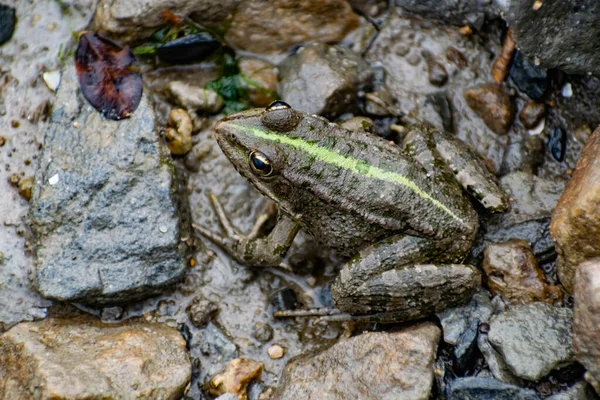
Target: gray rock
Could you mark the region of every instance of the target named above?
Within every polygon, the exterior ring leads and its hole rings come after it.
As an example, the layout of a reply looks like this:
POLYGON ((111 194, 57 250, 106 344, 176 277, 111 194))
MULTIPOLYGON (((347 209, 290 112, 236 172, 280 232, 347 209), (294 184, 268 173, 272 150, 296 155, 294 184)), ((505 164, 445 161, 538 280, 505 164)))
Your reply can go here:
POLYGON ((428 19, 435 19, 457 25, 469 25, 479 29, 481 28, 486 19, 492 19, 499 16, 499 12, 497 8, 492 5, 492 0, 395 0, 396 5, 411 13, 416 14, 428 19))
POLYGON ((477 345, 478 328, 481 323, 487 323, 492 315, 493 309, 490 299, 490 294, 483 290, 476 292, 468 303, 462 306, 447 309, 437 314, 442 325, 444 337, 444 341, 455 346, 453 353, 458 367, 463 370, 467 367, 473 355, 473 351, 477 345))
POLYGON ((600 3, 595 0, 576 0, 572 1, 552 0, 545 0, 539 8, 532 7, 532 3, 519 0, 506 0, 497 2, 502 6, 503 15, 512 30, 513 37, 519 49, 529 57, 539 59, 541 65, 551 68, 559 68, 571 74, 600 73, 600 31, 598 27, 600 23, 600 3))
POLYGON ((517 385, 521 384, 521 380, 512 373, 498 352, 493 347, 490 343, 487 332, 481 332, 477 338, 477 344, 481 353, 484 357, 488 368, 493 377, 504 383, 517 385))
POLYGON ((600 257, 586 262, 579 265, 576 271, 574 286, 574 310, 573 339, 576 359, 586 368, 590 379, 596 387, 600 387, 597 383, 600 381, 600 342, 598 334, 598 327, 600 324, 600 298, 597 296, 600 291, 600 257))
POLYGON ((93 303, 111 303, 128 301, 157 293, 166 285, 177 281, 185 271, 187 246, 182 240, 187 234, 184 202, 177 194, 175 169, 157 131, 154 112, 145 95, 130 118, 119 121, 106 120, 84 100, 80 92, 73 64, 64 70, 54 112, 47 128, 32 196, 30 213, 37 258, 37 288, 46 298, 93 303))
POLYGON ((193 345, 198 346, 203 353, 219 355, 223 360, 230 360, 238 357, 238 348, 226 334, 217 326, 213 323, 209 322, 204 329, 201 330, 199 335, 193 338, 193 345))
POLYGON ((385 399, 412 400, 429 399, 433 381, 433 367, 440 334, 439 328, 431 323, 424 323, 396 332, 368 332, 352 338, 340 341, 329 349, 318 354, 302 355, 291 360, 283 371, 279 387, 274 394, 273 399, 300 399, 310 398, 327 400, 334 399, 385 399))
POLYGON ((573 313, 571 309, 555 307, 547 304, 537 302, 518 307, 493 317, 490 323, 489 340, 493 347, 499 352, 509 368, 518 377, 535 382, 555 369, 569 365, 575 361, 573 349, 572 336, 573 313))
POLYGON ((539 400, 540 398, 535 391, 521 388, 517 386, 506 384, 491 378, 485 378, 469 377, 467 378, 459 378, 454 381, 448 391, 448 400, 539 400))
POLYGON ((41 321, 19 324, 0 336, 0 381, 0 400, 27 399, 105 399, 110 398, 129 399, 140 398, 156 400, 181 398, 191 378, 191 365, 184 340, 178 331, 165 325, 142 322, 130 322, 118 324, 104 324, 92 318, 82 318, 64 319, 51 318, 41 321))
POLYGON ((317 114, 332 118, 347 112, 352 112, 357 107, 357 93, 372 77, 367 65, 359 55, 348 49, 338 46, 332 46, 321 44, 312 44, 299 50, 296 54, 287 58, 280 66, 280 76, 279 91, 283 100, 293 107, 310 113, 317 114))
POLYGON ((576 383, 563 392, 547 397, 546 400, 596 400, 599 398, 591 385, 584 381, 581 381, 576 383))

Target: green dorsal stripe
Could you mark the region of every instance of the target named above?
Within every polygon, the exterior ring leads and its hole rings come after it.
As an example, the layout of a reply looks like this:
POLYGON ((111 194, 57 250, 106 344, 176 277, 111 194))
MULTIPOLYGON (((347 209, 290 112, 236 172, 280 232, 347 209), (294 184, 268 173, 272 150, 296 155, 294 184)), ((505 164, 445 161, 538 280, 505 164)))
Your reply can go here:
POLYGON ((428 201, 440 210, 442 210, 461 223, 465 225, 464 221, 455 214, 442 203, 423 190, 414 182, 403 175, 376 167, 363 160, 345 156, 335 151, 301 139, 266 131, 256 128, 231 123, 231 127, 251 134, 255 137, 288 145, 305 152, 321 161, 343 168, 366 177, 394 183, 401 185, 409 189, 422 198, 428 201))

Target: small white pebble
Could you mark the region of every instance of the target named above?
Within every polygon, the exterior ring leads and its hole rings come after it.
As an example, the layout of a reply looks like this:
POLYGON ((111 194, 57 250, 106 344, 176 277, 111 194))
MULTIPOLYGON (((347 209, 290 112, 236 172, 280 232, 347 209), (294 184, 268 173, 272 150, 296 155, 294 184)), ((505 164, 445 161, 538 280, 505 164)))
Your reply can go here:
POLYGON ((61 79, 61 75, 60 71, 47 71, 42 74, 43 79, 47 86, 51 91, 56 92, 60 84, 61 79))
POLYGON ((317 279, 313 276, 311 276, 306 279, 307 284, 311 287, 314 287, 316 285, 317 281, 317 279))
POLYGON ((58 174, 56 174, 54 175, 48 179, 48 183, 51 185, 56 185, 59 181, 60 179, 58 174))
POLYGON ((76 121, 73 122, 73 127, 78 128, 79 128, 79 123, 76 121))
POLYGON ((159 231, 162 233, 167 233, 168 229, 167 226, 162 225, 162 226, 159 227, 159 231))
POLYGON ((539 10, 542 7, 543 3, 542 1, 538 0, 536 0, 531 8, 535 11, 539 10))
POLYGON ((542 133, 544 129, 545 125, 545 120, 542 120, 537 126, 527 132, 531 135, 538 135, 542 133))
POLYGON ((284 354, 284 348, 278 345, 274 345, 270 347, 269 346, 268 353, 270 358, 273 359, 277 359, 282 358, 284 354))
POLYGON ((563 97, 568 98, 572 96, 573 94, 572 86, 570 83, 566 83, 562 88, 562 89, 561 93, 563 97))

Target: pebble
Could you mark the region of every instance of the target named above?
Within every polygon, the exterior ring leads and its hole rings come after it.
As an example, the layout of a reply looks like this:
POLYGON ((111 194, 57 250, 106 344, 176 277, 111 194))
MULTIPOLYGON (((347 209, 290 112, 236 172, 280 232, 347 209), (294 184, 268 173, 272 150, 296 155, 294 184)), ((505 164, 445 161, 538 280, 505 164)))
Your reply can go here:
POLYGON ((193 324, 198 328, 202 328, 206 326, 218 313, 220 309, 218 304, 203 297, 200 296, 193 299, 191 303, 187 309, 188 316, 193 324))
POLYGON ((193 127, 191 118, 185 110, 181 109, 173 109, 170 113, 165 134, 167 145, 171 153, 175 155, 183 155, 188 153, 192 147, 192 129, 193 127))
POLYGON ((0 137, 0 147, 2 147, 6 144, 7 140, 5 137, 1 136, 0 137))
POLYGON ((255 107, 264 107, 268 105, 273 101, 277 100, 278 69, 265 61, 251 58, 243 58, 237 63, 241 74, 253 81, 246 84, 250 101, 255 107))
POLYGON ((446 59, 451 62, 455 64, 459 69, 463 69, 467 67, 468 65, 468 61, 464 54, 459 50, 454 47, 449 47, 446 51, 446 59))
POLYGON ((514 308, 491 318, 488 336, 489 341, 502 357, 505 363, 516 376, 529 381, 537 381, 548 374, 556 368, 561 368, 571 364, 575 361, 572 339, 573 311, 569 308, 555 307, 546 303, 536 302, 514 308))
POLYGON ((512 64, 509 73, 512 80, 520 91, 528 95, 532 100, 537 101, 543 98, 549 85, 546 69, 535 64, 535 62, 528 59, 519 51, 517 50, 514 55, 512 64))
POLYGON ((47 86, 51 91, 56 92, 60 84, 61 76, 61 72, 59 71, 47 71, 42 74, 42 77, 47 86))
POLYGON ((274 345, 268 348, 268 354, 271 359, 278 359, 283 357, 284 355, 284 348, 279 345, 274 345))
POLYGON ((428 75, 428 80, 432 85, 442 87, 448 80, 448 74, 445 68, 442 64, 438 62, 432 57, 427 57, 428 75))
POLYGON ((211 378, 208 385, 210 393, 217 396, 227 393, 232 393, 238 396, 239 400, 248 400, 247 388, 250 383, 255 380, 260 378, 263 368, 262 364, 255 361, 241 358, 237 358, 229 362, 224 372, 216 375, 211 378))
POLYGON ((485 273, 485 280, 490 291, 493 296, 499 295, 506 302, 513 305, 530 303, 536 301, 542 301, 551 304, 559 303, 562 299, 562 292, 559 287, 549 284, 537 261, 530 245, 527 241, 519 239, 512 239, 506 242, 493 244, 486 247, 484 252, 483 269, 485 273))
POLYGON ((560 162, 564 161, 566 155, 567 137, 565 130, 559 127, 555 127, 550 135, 548 143, 548 149, 551 155, 556 161, 560 162))
POLYGON ((28 178, 24 178, 19 181, 18 186, 19 193, 22 197, 28 201, 31 199, 32 194, 32 190, 34 182, 34 177, 26 177, 28 178))
POLYGON ((265 343, 269 341, 273 338, 273 330, 270 325, 265 323, 257 322, 254 326, 254 330, 253 335, 255 339, 262 343, 265 343))
POLYGON ((545 116, 545 106, 543 103, 533 102, 527 102, 519 114, 519 119, 525 128, 529 129, 533 129, 537 127, 545 116))
POLYGON ((509 95, 501 86, 494 83, 486 83, 465 90, 464 95, 465 99, 470 107, 485 123, 493 132, 499 135, 503 135, 507 133, 509 128, 513 121, 514 107, 509 95))
POLYGON ((16 13, 14 8, 0 3, 0 46, 9 40, 10 40, 13 34, 17 20, 16 13))
POLYGON ((553 213, 550 233, 554 240, 557 254, 557 271, 561 283, 569 293, 573 293, 573 280, 577 266, 587 259, 600 256, 600 248, 598 244, 598 232, 600 232, 600 165, 597 160, 600 153, 600 129, 597 130, 590 136, 582 151, 574 172, 553 213))
POLYGON ((217 113, 224 107, 224 102, 221 96, 212 90, 190 84, 180 81, 171 81, 166 88, 166 94, 177 104, 187 110, 194 111, 201 110, 212 114, 217 113))
POLYGON ((572 97, 573 93, 573 91, 571 83, 566 83, 563 87, 562 86, 561 95, 566 98, 572 97))
POLYGON ((492 378, 470 377, 465 378, 457 378, 451 385, 448 391, 448 400, 516 400, 541 400, 535 391, 504 383, 492 378))

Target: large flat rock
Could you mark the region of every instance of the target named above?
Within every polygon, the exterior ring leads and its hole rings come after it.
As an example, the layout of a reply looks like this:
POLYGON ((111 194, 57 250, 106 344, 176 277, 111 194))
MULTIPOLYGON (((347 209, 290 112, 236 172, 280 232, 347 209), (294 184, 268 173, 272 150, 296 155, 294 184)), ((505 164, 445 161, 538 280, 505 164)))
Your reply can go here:
POLYGON ((106 120, 82 98, 73 65, 63 71, 61 84, 55 103, 55 108, 45 133, 44 143, 31 200, 31 224, 34 235, 37 260, 37 289, 47 298, 94 303, 107 303, 128 301, 155 294, 164 286, 177 280, 184 272, 187 247, 182 240, 187 234, 185 208, 177 193, 175 168, 157 130, 154 112, 145 95, 138 108, 129 118, 119 121, 106 120))

